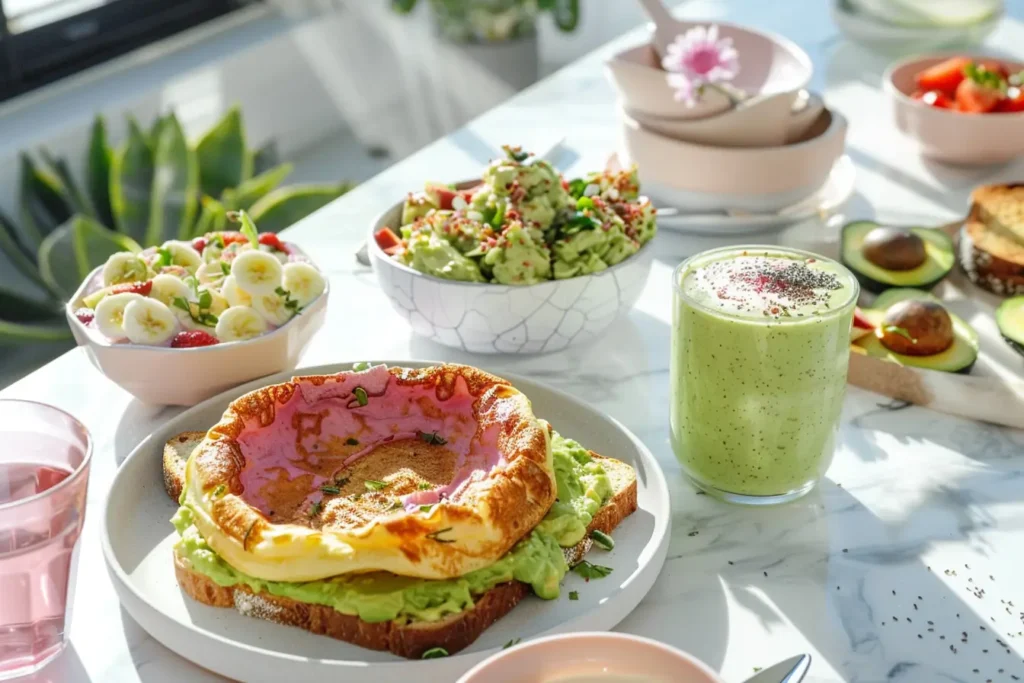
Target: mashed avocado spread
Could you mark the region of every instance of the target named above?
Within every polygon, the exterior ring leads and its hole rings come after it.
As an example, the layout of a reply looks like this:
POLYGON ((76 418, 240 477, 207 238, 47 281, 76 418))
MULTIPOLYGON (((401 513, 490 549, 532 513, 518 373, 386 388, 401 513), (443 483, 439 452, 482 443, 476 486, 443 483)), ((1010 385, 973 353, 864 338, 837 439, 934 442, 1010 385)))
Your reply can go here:
POLYGON ((190 562, 194 570, 208 577, 220 586, 246 585, 255 592, 264 592, 308 603, 326 605, 344 614, 355 615, 370 623, 388 621, 403 617, 423 621, 436 621, 474 606, 474 598, 497 585, 514 579, 529 584, 540 598, 551 599, 558 598, 560 583, 568 569, 561 547, 571 547, 582 539, 592 518, 612 493, 611 482, 601 465, 579 444, 556 433, 551 440, 558 499, 538 526, 493 565, 453 579, 431 580, 403 577, 387 573, 373 573, 299 583, 267 581, 248 576, 232 568, 210 548, 192 523, 192 512, 183 505, 171 520, 181 537, 174 549, 190 562))
POLYGON ((638 251, 656 232, 655 211, 648 199, 639 196, 636 169, 596 173, 566 182, 548 162, 531 157, 519 148, 505 147, 506 157, 492 162, 484 172, 481 185, 470 191, 459 191, 447 186, 429 184, 424 192, 409 195, 403 208, 400 243, 387 253, 416 270, 445 279, 513 285, 528 285, 552 279, 563 279, 599 272, 622 261, 638 251))

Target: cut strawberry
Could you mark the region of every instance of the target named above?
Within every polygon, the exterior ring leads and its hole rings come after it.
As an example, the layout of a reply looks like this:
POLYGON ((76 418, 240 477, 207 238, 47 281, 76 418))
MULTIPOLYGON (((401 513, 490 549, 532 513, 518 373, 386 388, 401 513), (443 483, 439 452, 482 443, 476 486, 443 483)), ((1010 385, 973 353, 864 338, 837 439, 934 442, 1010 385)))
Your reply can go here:
POLYGON ((866 318, 859 308, 855 308, 853 320, 853 326, 858 328, 870 330, 874 329, 874 325, 866 318))
POLYGON ((937 90, 952 95, 965 77, 964 68, 973 62, 965 57, 954 57, 922 71, 914 77, 920 90, 925 91, 937 90))
POLYGON ((171 348, 190 348, 203 347, 218 344, 219 340, 214 336, 203 330, 192 330, 180 332, 172 339, 171 348))
POLYGON ((82 308, 76 309, 75 315, 78 320, 87 325, 94 320, 95 314, 93 310, 88 308, 82 308))
POLYGON ((964 79, 957 88, 955 99, 958 111, 969 113, 987 113, 993 111, 1006 96, 1000 89, 981 84, 971 79, 964 79))
POLYGON ((268 246, 275 250, 288 253, 288 250, 284 244, 276 234, 272 233, 263 233, 259 235, 259 243, 262 245, 268 246))
POLYGON ((1001 62, 990 59, 982 59, 977 61, 978 66, 988 71, 996 74, 1003 80, 1007 79, 1010 75, 1008 70, 1001 62))
POLYGON ((1007 113, 1024 112, 1024 92, 1021 88, 1011 87, 1008 91, 1005 99, 1001 100, 996 109, 997 112, 1007 113))
POLYGON ((198 237, 193 239, 191 243, 193 247, 201 256, 207 245, 207 242, 205 238, 201 237, 198 237))
POLYGON ((941 91, 937 90, 929 91, 917 91, 912 95, 913 99, 917 99, 930 106, 945 109, 955 109, 955 103, 948 95, 941 91))
POLYGON ((401 246, 401 242, 398 236, 390 228, 386 227, 375 233, 375 240, 380 248, 386 253, 387 253, 391 250, 401 246))
POLYGON ((235 243, 248 243, 248 238, 240 232, 234 231, 224 231, 219 233, 218 233, 221 237, 225 246, 235 243))
POLYGON ((152 280, 148 280, 144 282, 132 282, 116 285, 110 288, 110 294, 131 293, 138 294, 142 296, 147 296, 151 293, 153 285, 152 280))

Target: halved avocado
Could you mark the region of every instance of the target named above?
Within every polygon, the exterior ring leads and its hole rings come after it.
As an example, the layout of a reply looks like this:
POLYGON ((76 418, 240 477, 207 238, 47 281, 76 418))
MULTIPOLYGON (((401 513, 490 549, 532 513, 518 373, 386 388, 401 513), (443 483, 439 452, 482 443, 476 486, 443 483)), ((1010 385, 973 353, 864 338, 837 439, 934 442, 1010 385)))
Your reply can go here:
POLYGON ((997 325, 1002 336, 1018 353, 1024 355, 1024 296, 1016 296, 1003 301, 996 311, 995 317, 997 325))
POLYGON ((873 230, 889 227, 872 221, 854 221, 843 226, 841 237, 841 260, 855 275, 865 290, 875 293, 880 293, 894 287, 910 287, 922 290, 930 289, 947 276, 954 266, 956 255, 952 238, 940 230, 920 227, 894 228, 893 232, 913 235, 923 243, 923 262, 910 268, 899 270, 885 268, 871 261, 865 253, 866 242, 873 230))
MULTIPOLYGON (((903 365, 963 374, 968 374, 977 359, 979 346, 979 338, 977 333, 968 323, 949 311, 953 329, 953 343, 941 353, 925 356, 913 356, 896 353, 885 347, 875 333, 857 340, 855 344, 863 349, 867 355, 893 361, 903 365)), ((862 308, 861 312, 876 328, 880 327, 890 306, 902 301, 913 299, 940 303, 938 299, 930 294, 916 289, 900 288, 890 289, 879 295, 871 308, 862 308)))

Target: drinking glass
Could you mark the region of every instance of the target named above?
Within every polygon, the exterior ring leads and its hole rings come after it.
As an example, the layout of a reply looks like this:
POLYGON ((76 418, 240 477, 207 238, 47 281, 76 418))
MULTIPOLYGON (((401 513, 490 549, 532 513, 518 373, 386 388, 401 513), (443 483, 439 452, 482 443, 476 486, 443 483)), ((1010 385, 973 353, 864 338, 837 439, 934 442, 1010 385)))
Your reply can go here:
POLYGON ((61 653, 67 643, 77 559, 77 545, 84 518, 92 443, 86 428, 74 418, 59 409, 29 401, 0 399, 0 681, 36 672, 61 653))

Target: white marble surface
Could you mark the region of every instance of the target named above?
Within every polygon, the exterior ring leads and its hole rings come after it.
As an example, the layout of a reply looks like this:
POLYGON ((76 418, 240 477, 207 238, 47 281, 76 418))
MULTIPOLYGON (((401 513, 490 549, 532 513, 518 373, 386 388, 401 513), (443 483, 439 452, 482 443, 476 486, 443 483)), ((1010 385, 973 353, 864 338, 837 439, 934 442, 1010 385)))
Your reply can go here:
MULTIPOLYGON (((603 49, 387 171, 292 230, 288 237, 304 245, 330 272, 334 292, 326 325, 302 360, 306 364, 389 357, 458 360, 525 374, 589 399, 636 431, 658 457, 672 485, 674 538, 664 572, 645 602, 619 627, 687 649, 709 662, 730 683, 740 683, 757 668, 800 651, 814 654, 811 683, 864 682, 1009 681, 1024 678, 1024 433, 947 417, 919 408, 889 411, 878 396, 851 389, 845 408, 841 444, 824 485, 800 503, 773 510, 740 510, 696 494, 682 479, 669 445, 667 419, 671 267, 685 255, 716 244, 714 240, 662 234, 650 280, 635 310, 606 337, 590 347, 534 358, 474 357, 412 337, 405 322, 385 303, 371 272, 358 266, 352 254, 373 216, 425 179, 466 178, 504 141, 541 146, 564 134, 577 157, 569 171, 599 166, 615 147, 616 125, 610 87, 603 80, 600 61, 617 47, 603 49)), ((34 680, 58 683, 217 681, 152 640, 120 609, 104 568, 99 545, 100 507, 117 465, 154 426, 176 412, 145 407, 104 379, 76 349, 0 394, 44 401, 71 411, 91 429, 97 443, 75 600, 71 650, 34 680)), ((811 52, 818 70, 813 85, 852 120, 848 151, 860 170, 850 215, 925 214, 941 221, 962 211, 970 188, 982 180, 1024 178, 1024 165, 984 170, 953 170, 922 161, 891 127, 877 82, 886 60, 841 41, 829 20, 826 0, 739 0, 729 4, 689 3, 689 16, 729 18, 785 33, 811 52)), ((1024 2, 1009 2, 1010 17, 992 38, 992 45, 1020 56, 1024 47, 1024 2)), ((791 229, 782 236, 784 242, 833 251, 836 229, 815 224, 791 229)))

